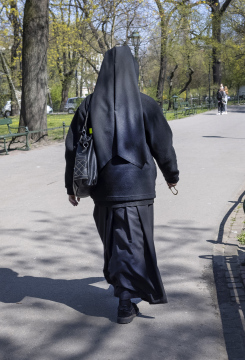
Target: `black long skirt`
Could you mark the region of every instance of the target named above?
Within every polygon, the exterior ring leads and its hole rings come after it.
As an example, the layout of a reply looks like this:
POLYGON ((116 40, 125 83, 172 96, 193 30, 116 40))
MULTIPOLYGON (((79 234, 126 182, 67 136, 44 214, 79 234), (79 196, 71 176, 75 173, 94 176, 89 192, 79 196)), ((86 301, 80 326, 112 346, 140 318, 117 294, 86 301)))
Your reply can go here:
POLYGON ((129 295, 128 298, 140 298, 152 304, 167 303, 167 299, 158 268, 153 237, 153 205, 130 206, 115 208, 105 206, 101 206, 96 204, 94 210, 94 217, 96 225, 104 246, 104 274, 106 281, 114 286, 114 294, 117 298, 126 291, 129 295))

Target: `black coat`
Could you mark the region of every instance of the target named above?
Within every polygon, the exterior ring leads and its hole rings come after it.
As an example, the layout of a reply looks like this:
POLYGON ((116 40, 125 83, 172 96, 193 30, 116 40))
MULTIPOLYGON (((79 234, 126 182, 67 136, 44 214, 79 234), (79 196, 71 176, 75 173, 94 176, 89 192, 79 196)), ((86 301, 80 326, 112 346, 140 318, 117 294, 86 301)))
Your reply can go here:
MULTIPOLYGON (((91 196, 95 202, 114 201, 133 201, 138 200, 151 199, 155 197, 155 190, 156 168, 153 158, 155 159, 166 181, 172 183, 178 182, 179 178, 179 174, 175 152, 172 143, 172 132, 158 104, 150 97, 144 94, 140 93, 141 102, 143 111, 144 126, 147 145, 147 159, 142 169, 117 155, 116 155, 100 170, 97 184, 91 192, 91 196)), ((66 151, 65 156, 66 160, 65 183, 68 194, 72 195, 73 172, 75 159, 76 149, 80 134, 86 114, 91 95, 89 95, 82 103, 76 112, 72 121, 66 140, 66 151)), ((96 151, 97 153, 101 150, 95 146, 96 151)), ((137 136, 134 141, 137 142, 137 136)))

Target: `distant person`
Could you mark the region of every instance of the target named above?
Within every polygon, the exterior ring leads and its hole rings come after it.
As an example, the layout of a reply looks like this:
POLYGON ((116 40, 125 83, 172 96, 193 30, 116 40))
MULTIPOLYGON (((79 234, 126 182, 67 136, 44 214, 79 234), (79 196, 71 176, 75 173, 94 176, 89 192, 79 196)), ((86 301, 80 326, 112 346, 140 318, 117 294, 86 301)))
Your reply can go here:
POLYGON ((224 111, 224 107, 226 94, 225 95, 224 89, 222 84, 221 84, 219 89, 217 93, 218 107, 218 111, 217 115, 222 115, 224 111))
MULTIPOLYGON (((80 199, 75 197, 73 190, 73 172, 77 145, 87 112, 89 109, 89 120, 92 126, 93 136, 99 171, 97 184, 91 190, 90 195, 95 203, 94 214, 95 222, 104 247, 104 274, 106 281, 114 287, 114 294, 119 300, 117 323, 123 324, 129 323, 140 313, 136 303, 131 302, 131 298, 139 298, 151 304, 162 304, 167 302, 166 296, 157 264, 153 235, 153 206, 155 194, 156 167, 154 157, 164 177, 169 188, 174 187, 180 178, 175 153, 172 142, 172 131, 159 106, 153 99, 139 91, 138 82, 139 71, 137 62, 132 55, 129 46, 121 46, 108 50, 105 55, 93 94, 88 96, 82 103, 77 110, 72 121, 66 140, 66 166, 65 183, 70 202, 73 206, 77 206, 80 199)), ((83 222, 82 218, 78 226, 83 222)))
POLYGON ((227 86, 224 86, 224 91, 226 94, 225 101, 226 101, 224 105, 225 106, 225 110, 224 114, 227 114, 227 110, 228 96, 228 90, 227 86))

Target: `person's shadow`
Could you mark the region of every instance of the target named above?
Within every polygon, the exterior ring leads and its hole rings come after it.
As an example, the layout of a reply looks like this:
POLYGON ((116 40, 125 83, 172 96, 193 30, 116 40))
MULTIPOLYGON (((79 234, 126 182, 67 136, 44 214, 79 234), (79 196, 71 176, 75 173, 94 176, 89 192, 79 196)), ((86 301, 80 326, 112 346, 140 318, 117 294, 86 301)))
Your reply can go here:
MULTIPOLYGON (((66 305, 79 312, 91 316, 104 317, 109 319, 110 321, 115 322, 118 303, 118 299, 113 296, 113 287, 111 286, 107 289, 95 285, 96 283, 104 281, 104 277, 93 277, 73 280, 55 279, 29 276, 19 277, 17 272, 7 268, 0 268, 0 302, 7 303, 20 303, 26 297, 48 300, 66 305)), ((153 318, 151 317, 140 314, 141 317, 148 318, 153 318)), ((42 303, 38 305, 42 308, 42 303)), ((139 298, 137 302, 142 301, 139 298)))
POLYGON ((104 277, 93 277, 82 279, 71 280, 55 279, 27 276, 19 277, 17 273, 10 269, 6 268, 0 268, 0 302, 7 303, 20 303, 26 296, 35 298, 48 300, 64 304, 81 313, 92 316, 105 317, 111 321, 115 322, 116 318, 116 313, 118 301, 113 296, 113 289, 111 286, 107 289, 91 285, 104 280, 104 277))

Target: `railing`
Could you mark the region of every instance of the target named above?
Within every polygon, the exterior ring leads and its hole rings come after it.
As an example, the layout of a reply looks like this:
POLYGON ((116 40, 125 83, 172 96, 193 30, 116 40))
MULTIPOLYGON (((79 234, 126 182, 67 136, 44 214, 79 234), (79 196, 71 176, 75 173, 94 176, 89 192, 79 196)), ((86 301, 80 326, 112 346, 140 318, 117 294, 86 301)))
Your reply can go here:
POLYGON ((66 125, 64 121, 63 124, 63 125, 59 127, 47 128, 47 129, 31 130, 32 131, 28 130, 28 134, 31 134, 43 132, 54 130, 60 129, 63 128, 63 139, 65 139, 66 133, 65 129, 66 129, 67 126, 69 129, 69 125, 66 125))

